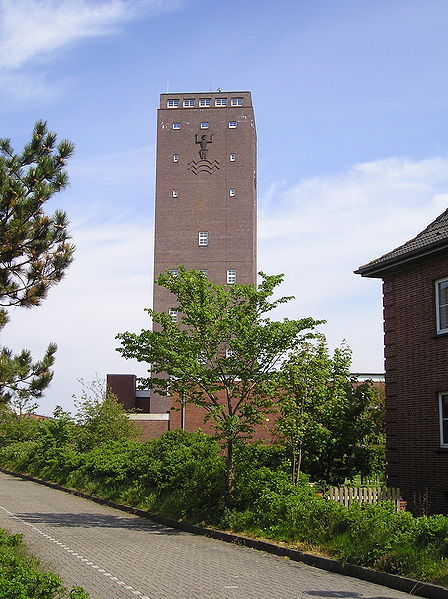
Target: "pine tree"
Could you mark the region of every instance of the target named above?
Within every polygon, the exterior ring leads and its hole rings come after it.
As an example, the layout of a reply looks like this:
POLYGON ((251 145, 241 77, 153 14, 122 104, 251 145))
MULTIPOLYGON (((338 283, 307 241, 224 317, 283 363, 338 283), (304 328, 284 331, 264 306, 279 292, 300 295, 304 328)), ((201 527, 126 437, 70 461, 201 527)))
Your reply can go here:
MULTIPOLYGON (((74 148, 70 142, 64 140, 57 144, 55 134, 48 131, 46 122, 38 121, 34 128, 31 140, 19 155, 15 153, 9 139, 0 139, 0 331, 8 321, 8 308, 15 306, 28 308, 39 305, 46 296, 49 288, 59 282, 73 259, 74 246, 70 243, 67 230, 68 222, 64 212, 58 210, 52 215, 45 214, 44 205, 53 195, 68 186, 68 177, 64 167, 67 159, 72 155, 74 148)), ((28 349, 16 355, 8 348, 0 348, 0 403, 4 403, 15 397, 39 398, 51 381, 56 345, 52 342, 48 347, 42 360, 34 362, 28 349)))

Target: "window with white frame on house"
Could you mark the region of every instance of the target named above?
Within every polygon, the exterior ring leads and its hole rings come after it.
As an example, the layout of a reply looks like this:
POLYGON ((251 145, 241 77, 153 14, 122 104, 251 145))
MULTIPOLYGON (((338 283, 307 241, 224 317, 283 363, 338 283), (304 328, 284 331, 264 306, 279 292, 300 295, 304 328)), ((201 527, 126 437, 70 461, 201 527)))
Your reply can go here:
POLYGON ((173 276, 178 276, 179 271, 177 270, 179 269, 171 269, 170 272, 172 275, 173 276))
POLYGON ((227 284, 234 284, 236 281, 236 270, 234 269, 228 269, 227 272, 227 284))
POLYGON ((441 333, 448 332, 448 278, 444 278, 439 280, 435 282, 436 288, 435 287, 436 303, 436 317, 437 333, 441 333))
POLYGON ((170 108, 175 108, 179 107, 180 103, 179 99, 168 99, 167 102, 167 107, 170 108))
POLYGON ((243 106, 243 98, 241 97, 234 97, 236 98, 231 98, 231 106, 243 106))
POLYGON ((183 102, 183 106, 186 107, 194 107, 195 105, 195 100, 193 99, 184 99, 183 102))
POLYGON ((228 358, 232 357, 233 353, 234 352, 230 349, 232 348, 226 348, 226 358, 228 358))
POLYGON ((181 123, 177 122, 174 122, 172 125, 172 129, 181 129, 181 123))
POLYGON ((173 162, 177 163, 179 160, 179 156, 178 154, 174 154, 173 157, 173 162))
POLYGON ((200 124, 200 128, 203 129, 208 129, 209 127, 209 123, 207 122, 201 122, 200 124))
POLYGON ((234 153, 230 153, 229 156, 229 160, 233 162, 234 161, 236 161, 236 154, 234 153))
POLYGON ((229 121, 228 125, 230 129, 231 128, 237 128, 237 121, 229 121))
POLYGON ((211 105, 211 99, 209 98, 201 98, 199 101, 199 106, 202 107, 210 107, 211 105))
POLYGON ((177 189, 173 189, 172 192, 172 196, 173 198, 177 198, 179 195, 179 191, 177 189))
POLYGON ((208 274, 208 270, 206 269, 199 269, 198 272, 203 275, 203 276, 207 278, 208 274))
POLYGON ((198 233, 198 245, 201 246, 207 246, 208 244, 208 232, 207 232, 202 231, 198 233))
POLYGON ((230 188, 229 191, 229 195, 232 197, 236 196, 236 189, 234 188, 230 188))
POLYGON ((227 106, 227 98, 216 98, 215 101, 215 106, 227 106))
POLYGON ((439 412, 440 434, 440 446, 444 448, 448 448, 448 392, 439 393, 439 412))
POLYGON ((178 312, 177 310, 172 308, 172 309, 169 310, 169 314, 173 322, 176 323, 178 322, 178 312))

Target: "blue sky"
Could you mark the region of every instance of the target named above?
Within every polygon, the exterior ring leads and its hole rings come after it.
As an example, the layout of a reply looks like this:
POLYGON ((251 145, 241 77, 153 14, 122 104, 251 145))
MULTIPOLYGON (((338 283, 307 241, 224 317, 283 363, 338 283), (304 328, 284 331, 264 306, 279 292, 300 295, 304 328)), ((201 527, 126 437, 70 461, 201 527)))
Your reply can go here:
POLYGON ((73 239, 78 248, 75 263, 40 308, 12 311, 10 324, 1 332, 1 343, 17 350, 28 346, 37 359, 51 339, 59 344, 53 383, 39 409, 48 414, 57 403, 71 410, 73 394, 79 395, 79 378, 88 381, 114 371, 144 373, 142 366, 122 360, 115 350, 115 333, 148 326, 143 308, 151 304, 155 117, 159 94, 166 91, 247 90, 252 91, 258 132, 259 268, 268 273, 286 272, 283 293, 297 296, 277 316, 325 318, 329 323, 323 328, 333 348, 345 338, 353 350, 353 370, 381 373, 383 364, 380 281, 360 279, 352 270, 411 238, 448 207, 448 105, 447 55, 448 5, 442 0, 305 0, 206 2, 202 0, 0 0, 0 133, 20 149, 38 118, 46 118, 52 130, 76 143, 76 155, 69 165, 71 188, 53 199, 48 209, 65 208, 70 218, 73 239))

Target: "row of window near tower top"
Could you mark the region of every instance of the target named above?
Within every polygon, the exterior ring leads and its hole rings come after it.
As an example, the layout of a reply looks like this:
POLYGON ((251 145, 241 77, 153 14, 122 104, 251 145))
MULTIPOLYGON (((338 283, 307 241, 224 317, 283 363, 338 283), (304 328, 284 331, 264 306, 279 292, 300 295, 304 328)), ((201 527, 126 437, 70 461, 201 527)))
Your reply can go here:
MULTIPOLYGON (((214 107, 224 107, 228 105, 228 98, 216 98, 214 101, 214 107)), ((167 108, 180 108, 180 99, 167 99, 167 108)), ((186 108, 196 107, 196 99, 183 99, 182 106, 186 108)), ((230 106, 243 106, 243 97, 235 97, 230 100, 230 106)), ((199 107, 211 107, 211 98, 201 98, 198 102, 199 107)))
MULTIPOLYGON (((231 129, 233 129, 237 128, 238 123, 236 122, 238 121, 229 121, 227 126, 231 129)), ((180 122, 176 122, 172 123, 172 129, 181 129, 182 125, 180 122)), ((201 122, 200 127, 202 129, 208 129, 209 127, 209 123, 207 122, 201 122)))

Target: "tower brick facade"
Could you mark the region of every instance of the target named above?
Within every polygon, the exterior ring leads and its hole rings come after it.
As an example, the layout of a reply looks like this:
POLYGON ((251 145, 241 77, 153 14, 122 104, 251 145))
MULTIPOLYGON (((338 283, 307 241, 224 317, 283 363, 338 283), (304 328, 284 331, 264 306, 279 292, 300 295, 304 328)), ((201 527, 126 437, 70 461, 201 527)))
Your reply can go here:
MULTIPOLYGON (((155 212, 154 277, 167 270, 174 270, 181 266, 204 271, 210 279, 217 283, 255 283, 256 277, 256 131, 250 92, 189 93, 161 94, 157 120, 156 195, 155 212)), ((170 310, 170 298, 167 291, 154 285, 153 308, 157 312, 170 310)))

